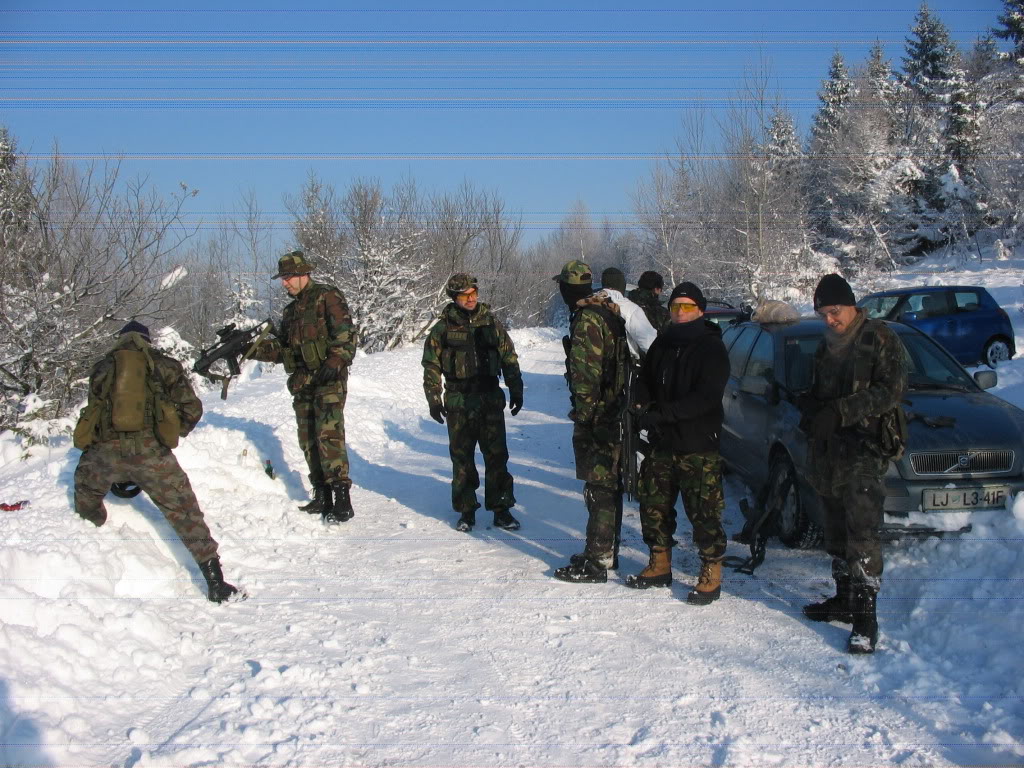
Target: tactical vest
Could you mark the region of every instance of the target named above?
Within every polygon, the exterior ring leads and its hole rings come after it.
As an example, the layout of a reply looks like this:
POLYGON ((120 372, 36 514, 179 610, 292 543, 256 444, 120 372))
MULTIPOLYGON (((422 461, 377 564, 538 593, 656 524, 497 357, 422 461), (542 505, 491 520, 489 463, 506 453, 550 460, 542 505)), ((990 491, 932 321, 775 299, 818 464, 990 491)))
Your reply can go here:
MULTIPOLYGON (((869 436, 876 437, 883 457, 893 460, 897 460, 902 457, 909 437, 909 433, 906 415, 902 405, 898 404, 893 408, 880 416, 865 419, 864 427, 869 436)), ((877 357, 878 327, 879 320, 867 320, 858 342, 858 348, 854 363, 852 391, 857 392, 869 386, 874 362, 877 357)))
POLYGON ((90 399, 75 428, 73 440, 75 447, 83 450, 94 442, 120 438, 122 443, 147 430, 151 430, 162 445, 174 449, 178 444, 180 432, 180 419, 173 403, 169 401, 154 370, 155 365, 147 345, 138 341, 133 347, 123 346, 110 353, 114 365, 108 367, 97 384, 98 396, 90 399))
POLYGON ((446 387, 454 392, 453 383, 457 388, 459 380, 483 379, 497 387, 497 378, 501 372, 501 362, 498 331, 493 319, 486 324, 477 326, 454 324, 444 317, 445 326, 441 341, 442 347, 440 365, 446 380, 446 387))
POLYGON ((287 325, 287 335, 282 351, 282 361, 287 374, 293 374, 300 365, 311 371, 316 371, 327 357, 329 350, 329 339, 326 318, 326 309, 321 297, 329 291, 336 290, 333 286, 317 283, 311 283, 306 288, 290 307, 292 310, 289 314, 287 325), (295 308, 301 301, 304 305, 299 317, 295 308))
MULTIPOLYGON (((605 307, 595 304, 588 304, 575 312, 570 322, 570 339, 574 334, 575 326, 584 311, 596 312, 605 322, 614 337, 614 348, 611 355, 605 353, 602 357, 601 401, 607 403, 616 403, 624 394, 628 379, 631 360, 629 352, 624 319, 605 307)), ((565 344, 568 356, 569 345, 565 344)))

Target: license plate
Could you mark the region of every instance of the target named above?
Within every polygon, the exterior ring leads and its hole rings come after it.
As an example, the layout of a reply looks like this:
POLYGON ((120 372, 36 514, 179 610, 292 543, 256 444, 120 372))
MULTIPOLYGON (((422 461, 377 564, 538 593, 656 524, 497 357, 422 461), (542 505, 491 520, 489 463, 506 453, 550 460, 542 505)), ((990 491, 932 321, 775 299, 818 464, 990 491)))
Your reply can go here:
POLYGON ((1009 487, 999 487, 938 489, 923 490, 923 508, 927 511, 936 511, 995 508, 1004 507, 1008 496, 1009 487))

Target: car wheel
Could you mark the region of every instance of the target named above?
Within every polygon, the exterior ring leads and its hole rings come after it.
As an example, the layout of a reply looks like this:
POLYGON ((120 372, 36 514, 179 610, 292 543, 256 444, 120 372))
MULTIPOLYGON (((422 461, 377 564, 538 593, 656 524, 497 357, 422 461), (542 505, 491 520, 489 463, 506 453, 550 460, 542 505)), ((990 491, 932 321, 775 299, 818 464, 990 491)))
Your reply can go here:
POLYGON ((785 456, 780 456, 773 460, 770 472, 769 487, 767 502, 775 510, 774 514, 779 537, 785 546, 797 549, 807 549, 815 547, 821 542, 823 535, 822 529, 811 521, 804 509, 797 484, 796 474, 791 461, 785 456))
POLYGON ((1009 344, 1003 337, 997 337, 988 341, 983 350, 983 361, 990 367, 994 369, 998 363, 1007 361, 1011 357, 1009 344))

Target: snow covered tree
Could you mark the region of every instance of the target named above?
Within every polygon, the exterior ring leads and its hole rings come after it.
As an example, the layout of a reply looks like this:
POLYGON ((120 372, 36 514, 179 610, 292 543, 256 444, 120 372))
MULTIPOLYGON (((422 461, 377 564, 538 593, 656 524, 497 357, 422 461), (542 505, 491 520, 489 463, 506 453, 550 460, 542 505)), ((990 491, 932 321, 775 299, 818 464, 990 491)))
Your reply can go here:
POLYGON ((959 55, 945 24, 931 13, 927 4, 921 3, 911 35, 906 41, 906 55, 903 60, 906 82, 927 104, 943 103, 950 91, 954 70, 958 66, 959 55))
POLYGON ((811 131, 812 144, 820 144, 826 147, 840 131, 843 123, 852 92, 852 85, 842 53, 836 51, 832 58, 827 79, 823 82, 818 94, 821 105, 815 116, 811 131))
POLYGON ((995 29, 994 34, 1001 39, 1009 41, 1013 47, 1006 57, 1016 61, 1020 66, 1024 66, 1024 0, 1004 0, 1004 13, 997 18, 1001 26, 995 29))

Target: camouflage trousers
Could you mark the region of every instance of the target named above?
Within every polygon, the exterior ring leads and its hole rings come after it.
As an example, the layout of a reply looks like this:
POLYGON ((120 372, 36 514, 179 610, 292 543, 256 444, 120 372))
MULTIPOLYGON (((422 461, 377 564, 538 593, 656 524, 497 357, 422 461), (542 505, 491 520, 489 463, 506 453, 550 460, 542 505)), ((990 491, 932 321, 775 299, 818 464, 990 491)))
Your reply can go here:
POLYGON ((584 481, 583 495, 588 514, 585 554, 591 560, 607 568, 611 566, 618 552, 622 520, 623 502, 623 491, 620 475, 621 443, 599 439, 588 426, 576 424, 573 433, 573 445, 576 467, 576 478, 584 481))
POLYGON ((506 509, 514 506, 513 479, 507 468, 508 456, 504 416, 505 400, 504 393, 499 389, 492 392, 467 394, 446 392, 445 403, 450 455, 453 467, 451 490, 453 509, 460 514, 474 511, 480 507, 476 494, 480 481, 475 459, 475 449, 478 444, 483 455, 485 467, 485 486, 484 505, 487 510, 506 509))
POLYGON ((642 464, 639 486, 640 511, 643 539, 649 547, 669 548, 677 544, 673 537, 676 530, 676 512, 674 505, 677 496, 681 494, 684 510, 693 528, 693 540, 702 560, 709 561, 722 560, 728 544, 722 523, 724 505, 721 456, 716 452, 685 454, 654 448, 642 464))
POLYGON ((821 497, 824 505, 824 534, 826 551, 833 556, 833 577, 849 576, 853 585, 862 584, 877 592, 880 587, 883 564, 879 529, 883 521, 884 487, 882 476, 877 474, 854 474, 840 494, 821 497))
POLYGON ((319 387, 308 387, 295 394, 293 404, 296 420, 299 445, 303 452, 309 472, 309 480, 315 486, 327 484, 351 486, 349 475, 349 463, 345 441, 344 408, 347 396, 347 375, 344 380, 319 387))
POLYGON ((218 547, 205 521, 187 476, 170 450, 158 442, 154 435, 140 433, 122 443, 117 439, 95 443, 83 452, 75 472, 74 504, 77 514, 95 524, 102 525, 108 517, 102 500, 113 483, 133 482, 146 492, 174 529, 197 563, 203 563, 218 555, 218 547))

